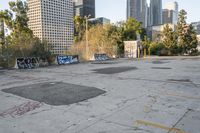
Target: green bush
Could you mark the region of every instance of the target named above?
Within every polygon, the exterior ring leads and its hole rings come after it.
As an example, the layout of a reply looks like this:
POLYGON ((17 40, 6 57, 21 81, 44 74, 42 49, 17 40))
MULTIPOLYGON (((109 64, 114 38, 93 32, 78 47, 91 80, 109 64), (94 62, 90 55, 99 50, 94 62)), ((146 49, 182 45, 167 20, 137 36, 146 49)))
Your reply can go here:
POLYGON ((15 66, 16 60, 15 58, 10 58, 8 62, 5 58, 0 57, 0 67, 5 68, 13 68, 15 66))
POLYGON ((151 55, 165 55, 166 54, 166 50, 163 44, 161 43, 153 42, 151 43, 149 48, 150 48, 151 55))

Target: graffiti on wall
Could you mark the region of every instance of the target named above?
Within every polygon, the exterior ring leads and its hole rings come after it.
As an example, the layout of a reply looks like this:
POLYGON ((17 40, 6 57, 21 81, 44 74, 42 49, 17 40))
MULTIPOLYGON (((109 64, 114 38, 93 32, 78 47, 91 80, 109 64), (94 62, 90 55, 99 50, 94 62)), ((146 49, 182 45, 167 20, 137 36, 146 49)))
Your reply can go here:
POLYGON ((105 54, 94 54, 95 61, 105 61, 109 59, 109 57, 105 54))
POLYGON ((17 58, 17 65, 18 69, 31 69, 39 67, 39 59, 37 58, 17 58))
POLYGON ((78 63, 79 63, 79 59, 78 55, 65 55, 63 56, 57 56, 57 61, 59 65, 71 64, 78 63))

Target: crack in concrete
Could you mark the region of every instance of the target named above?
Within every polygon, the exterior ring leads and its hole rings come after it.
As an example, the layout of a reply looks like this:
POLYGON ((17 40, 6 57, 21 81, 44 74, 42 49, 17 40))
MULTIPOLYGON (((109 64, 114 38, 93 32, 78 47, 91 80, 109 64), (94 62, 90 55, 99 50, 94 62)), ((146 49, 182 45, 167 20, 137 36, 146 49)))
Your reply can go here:
MULTIPOLYGON (((93 119, 96 119, 96 121, 89 125, 77 131, 77 133, 81 133, 82 131, 87 129, 98 123, 102 121, 109 121, 105 119, 108 118, 121 111, 129 107, 134 104, 136 103, 132 103, 128 105, 123 108, 117 110, 108 115, 107 115, 102 118, 97 118, 97 117, 93 119)), ((132 130, 137 129, 133 127, 128 125, 121 124, 120 123, 121 127, 123 125, 123 127, 128 127, 134 129, 132 130)), ((134 100, 138 100, 136 99, 146 96, 144 95, 146 94, 142 95, 132 100, 133 101, 134 100)), ((61 130, 63 131, 58 133, 62 133, 68 129, 67 127, 65 130, 61 130)), ((71 112, 72 113, 76 114, 77 113, 71 112)), ((115 122, 110 121, 110 122, 115 123, 115 122)))
MULTIPOLYGON (((194 111, 191 109, 187 109, 187 111, 182 115, 183 116, 179 118, 177 122, 173 125, 171 129, 175 129, 175 128, 183 119, 189 112, 194 111)), ((170 130, 166 133, 170 133, 174 130, 170 130)), ((183 132, 178 132, 181 133, 185 133, 183 132)))
POLYGON ((155 80, 151 79, 137 78, 130 78, 118 77, 119 80, 133 80, 140 81, 155 82, 164 83, 179 84, 191 84, 198 88, 200 87, 200 84, 192 82, 177 81, 172 81, 166 80, 168 81, 162 80, 155 80))

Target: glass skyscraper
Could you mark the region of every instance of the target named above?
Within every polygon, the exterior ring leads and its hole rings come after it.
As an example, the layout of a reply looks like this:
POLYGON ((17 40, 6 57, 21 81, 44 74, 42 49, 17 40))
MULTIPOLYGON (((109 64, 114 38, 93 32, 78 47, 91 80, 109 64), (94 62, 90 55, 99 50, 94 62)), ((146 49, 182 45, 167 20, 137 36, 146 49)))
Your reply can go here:
POLYGON ((162 23, 162 0, 150 0, 150 21, 151 25, 156 26, 157 25, 161 25, 162 23))
POLYGON ((145 27, 147 26, 147 1, 145 0, 127 0, 127 20, 130 17, 135 18, 137 21, 142 22, 142 26, 145 27))
POLYGON ((74 16, 80 16, 82 17, 90 15, 90 18, 95 18, 95 0, 74 0, 74 16))
POLYGON ((168 23, 177 24, 178 20, 178 3, 176 2, 170 2, 166 4, 164 9, 163 12, 163 24, 168 23))

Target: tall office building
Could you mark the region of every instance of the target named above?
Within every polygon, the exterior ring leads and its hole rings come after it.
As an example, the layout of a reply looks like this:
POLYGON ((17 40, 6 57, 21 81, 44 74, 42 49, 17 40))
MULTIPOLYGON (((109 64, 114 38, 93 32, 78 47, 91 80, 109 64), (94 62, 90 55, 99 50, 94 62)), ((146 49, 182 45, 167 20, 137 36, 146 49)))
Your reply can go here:
POLYGON ((164 8, 169 10, 173 10, 177 12, 178 14, 178 3, 176 2, 170 2, 166 4, 164 8))
POLYGON ((173 24, 177 24, 178 18, 177 17, 177 13, 173 10, 163 9, 162 14, 162 20, 163 24, 167 24, 168 23, 173 24))
POLYGON ((95 18, 95 0, 74 0, 74 16, 79 16, 84 17, 90 15, 90 18, 95 18))
MULTIPOLYGON (((176 24, 178 21, 178 12, 179 14, 178 7, 178 3, 176 2, 170 2, 166 4, 163 11, 164 11, 163 14, 164 12, 163 17, 166 17, 164 19, 166 20, 167 17, 171 19, 171 23, 174 24, 176 24), (168 17, 167 15, 168 13, 168 17)), ((166 23, 166 21, 162 22, 165 23, 166 23)))
POLYGON ((145 27, 147 27, 147 1, 145 0, 127 0, 127 20, 130 17, 135 18, 137 21, 142 22, 142 26, 145 27))
POLYGON ((58 54, 60 55, 65 53, 65 52, 73 43, 74 26, 73 23, 73 1, 71 0, 27 0, 28 4, 29 12, 28 10, 29 23, 28 21, 29 28, 33 31, 34 35, 43 40, 47 41, 52 47, 52 51, 54 54, 58 54))
POLYGON ((162 0, 150 0, 150 19, 151 25, 156 26, 157 25, 161 25, 162 23, 162 0))
POLYGON ((89 24, 96 25, 98 24, 103 25, 110 24, 110 20, 106 18, 102 17, 98 17, 100 18, 92 18, 88 20, 89 22, 89 24))
POLYGON ((151 27, 152 26, 151 17, 151 11, 149 5, 147 8, 147 27, 151 27))
POLYGON ((194 28, 197 34, 200 35, 200 21, 198 22, 192 22, 191 24, 194 28))

